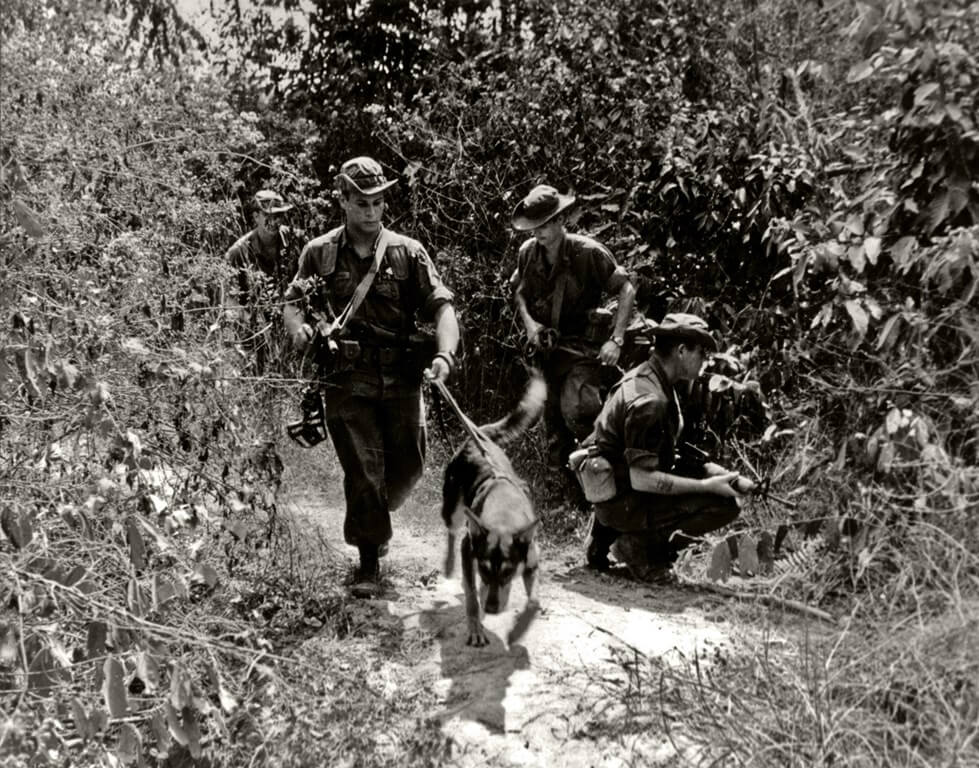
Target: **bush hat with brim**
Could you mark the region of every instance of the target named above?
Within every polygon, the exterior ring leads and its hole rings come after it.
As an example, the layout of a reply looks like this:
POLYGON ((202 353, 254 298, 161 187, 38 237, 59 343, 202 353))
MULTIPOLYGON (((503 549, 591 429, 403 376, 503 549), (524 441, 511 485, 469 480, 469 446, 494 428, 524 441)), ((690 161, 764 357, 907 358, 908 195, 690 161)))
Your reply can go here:
POLYGON ((372 158, 364 156, 354 158, 343 163, 337 178, 342 179, 360 193, 366 195, 373 195, 384 191, 396 184, 397 180, 388 180, 380 164, 372 158))
POLYGON ((662 322, 650 331, 655 338, 664 337, 694 342, 701 345, 710 352, 717 352, 717 342, 708 330, 707 322, 695 315, 686 313, 670 313, 665 316, 662 322))
POLYGON ((525 198, 518 203, 511 217, 511 226, 518 231, 526 231, 535 229, 543 225, 574 203, 576 198, 572 195, 564 195, 559 193, 556 188, 548 185, 538 185, 531 190, 525 198))
POLYGON ((285 202, 281 195, 272 190, 264 189, 255 193, 254 198, 254 202, 258 209, 267 214, 283 213, 293 209, 293 205, 285 202))

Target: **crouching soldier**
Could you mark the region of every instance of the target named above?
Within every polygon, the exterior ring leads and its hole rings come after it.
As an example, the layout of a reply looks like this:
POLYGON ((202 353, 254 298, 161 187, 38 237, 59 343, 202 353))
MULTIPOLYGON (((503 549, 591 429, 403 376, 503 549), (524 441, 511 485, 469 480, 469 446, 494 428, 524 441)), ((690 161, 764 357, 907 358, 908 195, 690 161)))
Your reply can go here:
POLYGON ((589 432, 601 408, 603 392, 620 376, 616 369, 633 306, 635 290, 624 268, 618 265, 609 250, 592 238, 567 232, 567 209, 575 203, 574 196, 561 194, 552 186, 538 185, 514 208, 511 223, 514 230, 533 234, 519 249, 518 264, 510 280, 517 313, 526 331, 529 349, 542 353, 541 364, 548 382, 548 399, 545 414, 550 466, 566 470, 568 455, 589 432), (612 322, 596 322, 605 295, 618 296, 618 308, 612 322))
POLYGON ((648 360, 627 372, 609 396, 582 447, 570 459, 594 511, 585 556, 590 567, 607 570, 610 550, 640 580, 671 564, 677 552, 692 539, 731 523, 739 514, 738 498, 755 487, 751 480, 710 462, 677 462, 677 446, 684 425, 674 386, 697 378, 710 352, 716 351, 716 343, 703 320, 693 314, 668 314, 660 325, 652 330, 655 345, 648 360))
POLYGON ((421 476, 426 448, 425 420, 420 389, 424 372, 443 381, 454 368, 459 334, 452 293, 444 286, 429 255, 419 242, 382 227, 386 192, 396 181, 386 179, 380 165, 369 157, 358 157, 343 163, 337 181, 345 224, 308 243, 300 255, 298 270, 286 296, 285 323, 295 345, 301 350, 315 340, 323 353, 331 349, 333 360, 322 382, 326 426, 343 470, 346 507, 343 537, 360 552, 352 592, 359 597, 378 594, 379 562, 392 535, 391 513, 404 502, 421 476), (411 341, 418 338, 416 320, 434 320, 436 337, 429 350, 411 341), (304 316, 301 305, 304 298, 314 311, 314 318, 304 316))

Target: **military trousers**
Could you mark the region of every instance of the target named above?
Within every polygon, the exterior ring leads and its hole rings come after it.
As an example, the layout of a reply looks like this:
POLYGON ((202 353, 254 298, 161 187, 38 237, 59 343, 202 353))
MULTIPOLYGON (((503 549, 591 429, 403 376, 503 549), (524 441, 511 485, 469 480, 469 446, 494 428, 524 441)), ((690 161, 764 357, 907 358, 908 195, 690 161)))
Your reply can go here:
POLYGON ((707 493, 695 493, 671 496, 629 490, 612 500, 595 504, 595 529, 592 534, 609 544, 620 538, 621 551, 629 553, 627 557, 641 562, 627 563, 631 566, 670 562, 679 551, 694 539, 731 523, 739 516, 740 508, 736 499, 707 493))
POLYGON ((594 421, 602 408, 603 382, 604 372, 600 363, 597 359, 579 355, 573 359, 560 361, 547 367, 544 372, 548 388, 548 398, 545 407, 544 419, 548 440, 548 460, 551 467, 565 468, 569 455, 592 430, 594 421))
POLYGON ((382 546, 392 537, 391 513, 405 501, 421 477, 426 449, 425 415, 419 390, 401 397, 380 398, 350 395, 329 407, 327 413, 327 428, 343 471, 346 508, 344 523, 344 538, 347 543, 356 546, 382 546))

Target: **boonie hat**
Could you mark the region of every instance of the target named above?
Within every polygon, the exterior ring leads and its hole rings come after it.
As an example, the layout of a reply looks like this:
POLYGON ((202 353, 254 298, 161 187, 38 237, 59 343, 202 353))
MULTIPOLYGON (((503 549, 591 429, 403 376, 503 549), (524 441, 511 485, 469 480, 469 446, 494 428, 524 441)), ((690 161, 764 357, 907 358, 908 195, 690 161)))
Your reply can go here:
POLYGON ((337 178, 344 180, 362 194, 367 195, 377 194, 384 191, 395 184, 397 180, 387 180, 381 165, 371 157, 361 156, 349 160, 343 163, 337 178))
POLYGON ((266 188, 255 193, 253 200, 258 209, 268 214, 281 213, 291 210, 294 206, 285 202, 281 195, 274 191, 266 188))
POLYGON ((668 337, 692 341, 702 345, 711 352, 717 351, 717 342, 708 330, 707 324, 701 317, 688 313, 670 313, 665 316, 662 322, 649 331, 656 337, 668 337))
POLYGON ((534 187, 528 194, 516 207, 511 218, 511 226, 518 231, 525 231, 534 229, 541 226, 575 202, 575 196, 560 194, 557 189, 549 185, 542 184, 534 187))

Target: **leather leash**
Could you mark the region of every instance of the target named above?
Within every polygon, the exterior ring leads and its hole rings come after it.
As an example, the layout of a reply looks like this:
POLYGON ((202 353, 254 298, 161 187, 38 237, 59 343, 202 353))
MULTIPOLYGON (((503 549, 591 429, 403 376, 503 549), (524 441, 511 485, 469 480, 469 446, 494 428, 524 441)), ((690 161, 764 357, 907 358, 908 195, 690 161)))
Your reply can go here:
POLYGON ((428 379, 430 385, 437 389, 442 398, 447 402, 462 424, 470 438, 476 443, 482 453, 485 454, 486 450, 485 444, 491 441, 467 415, 462 410, 455 399, 449 391, 444 382, 438 379, 428 379))

